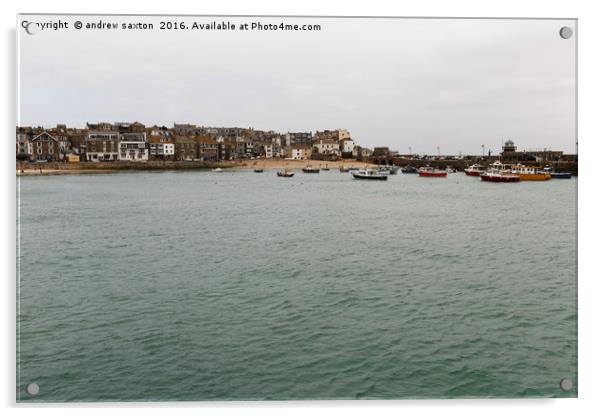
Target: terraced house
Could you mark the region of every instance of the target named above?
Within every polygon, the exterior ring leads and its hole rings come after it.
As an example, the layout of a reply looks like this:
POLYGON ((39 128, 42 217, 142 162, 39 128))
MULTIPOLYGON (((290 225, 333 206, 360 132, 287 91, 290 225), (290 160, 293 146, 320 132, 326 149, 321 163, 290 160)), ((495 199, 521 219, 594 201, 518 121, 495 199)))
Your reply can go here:
POLYGON ((196 142, 192 139, 184 136, 175 136, 173 140, 174 140, 175 152, 175 156, 176 160, 183 161, 192 161, 198 159, 198 146, 196 142))
POLYGON ((192 139, 197 143, 198 147, 198 158, 203 161, 218 161, 218 150, 217 141, 212 138, 208 136, 197 136, 192 139))
POLYGON ((175 147, 174 143, 172 139, 161 135, 152 135, 148 136, 147 140, 149 151, 149 160, 175 160, 175 147))
POLYGON ((115 161, 119 159, 119 140, 120 136, 118 128, 108 123, 101 123, 93 124, 87 123, 88 130, 85 141, 81 150, 85 155, 85 160, 94 162, 105 161, 115 161))

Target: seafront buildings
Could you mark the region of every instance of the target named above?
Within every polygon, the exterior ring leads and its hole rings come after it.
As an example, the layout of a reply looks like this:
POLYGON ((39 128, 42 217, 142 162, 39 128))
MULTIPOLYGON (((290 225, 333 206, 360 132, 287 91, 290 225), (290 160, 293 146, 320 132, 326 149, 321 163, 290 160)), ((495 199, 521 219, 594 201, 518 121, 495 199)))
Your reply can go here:
MULTIPOLYGON (((41 162, 126 162, 171 161, 195 161, 214 162, 257 158, 274 159, 307 160, 311 159, 330 161, 342 159, 369 160, 378 163, 388 164, 400 159, 440 160, 469 159, 473 157, 402 155, 387 147, 366 148, 357 144, 347 129, 283 133, 236 127, 209 127, 175 123, 172 127, 154 125, 149 127, 138 122, 86 123, 85 128, 75 128, 60 124, 53 128, 35 127, 16 127, 16 159, 20 161, 41 162)), ((503 144, 501 153, 492 155, 490 150, 487 158, 524 162, 556 162, 565 161, 576 162, 576 155, 566 155, 562 152, 548 149, 532 149, 520 151, 511 139, 503 144)), ((482 159, 486 159, 483 147, 482 159)))
POLYGON ((342 157, 353 158, 367 154, 368 149, 363 149, 356 145, 349 132, 344 129, 309 132, 289 132, 283 133, 235 127, 208 127, 175 123, 173 127, 155 126, 147 127, 138 122, 121 122, 103 123, 87 123, 85 129, 69 128, 64 124, 48 129, 41 127, 16 127, 16 159, 23 161, 50 162, 106 162, 187 161, 216 161, 257 158, 285 158, 299 160, 311 159, 334 160, 342 157))

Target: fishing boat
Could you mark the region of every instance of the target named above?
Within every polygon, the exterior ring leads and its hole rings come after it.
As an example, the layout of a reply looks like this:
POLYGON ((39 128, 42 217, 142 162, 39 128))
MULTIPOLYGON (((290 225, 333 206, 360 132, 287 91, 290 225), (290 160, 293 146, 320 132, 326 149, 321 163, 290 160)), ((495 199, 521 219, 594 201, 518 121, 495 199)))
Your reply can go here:
POLYGON ((512 166, 512 173, 519 176, 521 180, 528 181, 543 181, 551 179, 551 173, 543 171, 541 167, 529 166, 519 164, 512 166))
POLYGON ((344 166, 341 166, 340 165, 339 170, 341 173, 345 173, 350 171, 350 168, 345 168, 344 166))
POLYGON ((301 169, 305 173, 319 173, 320 171, 320 169, 315 167, 310 166, 312 165, 308 165, 301 169))
POLYGON ((387 180, 388 175, 384 173, 377 169, 361 169, 356 172, 351 172, 352 176, 356 179, 381 180, 387 180))
POLYGON ((280 171, 278 171, 277 174, 278 177, 292 177, 294 176, 294 172, 289 171, 285 169, 286 170, 280 171))
POLYGON ((435 169, 432 167, 426 166, 428 167, 423 167, 418 170, 418 172, 420 177, 447 177, 447 172, 443 170, 439 170, 435 169))
POLYGON ((418 169, 416 167, 412 166, 407 166, 403 168, 402 167, 401 172, 404 174, 416 174, 418 173, 418 169))
POLYGON ((254 171, 256 173, 262 173, 263 171, 263 169, 259 168, 255 168, 254 171))
POLYGON ((463 170, 467 176, 479 176, 483 173, 488 169, 484 166, 478 164, 474 164, 463 170))
POLYGON ((482 181, 495 182, 518 182, 521 180, 520 176, 512 173, 512 166, 503 164, 498 161, 491 165, 487 171, 483 172, 480 176, 482 181))

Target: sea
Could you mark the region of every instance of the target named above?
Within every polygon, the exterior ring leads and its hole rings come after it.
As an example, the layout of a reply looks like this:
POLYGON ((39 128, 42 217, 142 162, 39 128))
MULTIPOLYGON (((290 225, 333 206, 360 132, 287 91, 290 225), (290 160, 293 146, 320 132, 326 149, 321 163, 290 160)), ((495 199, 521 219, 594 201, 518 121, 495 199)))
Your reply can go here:
POLYGON ((391 175, 387 181, 357 180, 337 169, 309 175, 297 170, 293 178, 278 178, 274 169, 255 174, 252 170, 144 172, 18 177, 16 399, 21 402, 268 400, 505 398, 577 397, 577 178, 542 182, 490 183, 455 172, 444 178, 423 178, 410 174, 391 175), (27 394, 26 387, 33 382, 40 387, 36 395, 27 394), (559 387, 563 378, 572 381, 568 392, 559 387))

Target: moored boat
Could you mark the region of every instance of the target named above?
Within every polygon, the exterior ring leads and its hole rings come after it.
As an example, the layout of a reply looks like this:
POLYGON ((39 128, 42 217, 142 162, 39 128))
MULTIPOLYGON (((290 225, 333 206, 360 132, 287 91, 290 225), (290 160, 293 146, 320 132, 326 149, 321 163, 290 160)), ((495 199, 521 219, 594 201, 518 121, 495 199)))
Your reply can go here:
POLYGON ((428 166, 427 167, 423 167, 418 170, 419 176, 422 177, 447 177, 447 172, 443 170, 438 170, 432 167, 428 166))
POLYGON ((263 171, 263 169, 259 168, 255 168, 254 171, 256 173, 262 173, 263 171))
POLYGON ((543 172, 545 172, 549 173, 552 179, 570 179, 573 175, 569 172, 556 172, 551 168, 547 167, 542 169, 543 172))
POLYGON ((223 169, 219 167, 212 169, 213 172, 223 172, 223 169))
POLYGON ((305 173, 319 173, 320 171, 320 169, 315 167, 310 166, 312 165, 307 165, 301 170, 305 173))
POLYGON ((350 168, 347 168, 343 166, 341 166, 340 165, 339 170, 341 173, 345 173, 350 171, 350 168))
POLYGON ((294 173, 286 169, 282 171, 278 171, 277 174, 278 177, 293 177, 294 175, 294 173))
POLYGON ((384 173, 377 169, 361 169, 356 172, 351 172, 352 176, 356 179, 381 180, 387 180, 388 177, 386 173, 384 173))
POLYGON ((520 176, 512 173, 512 166, 503 164, 498 161, 490 165, 489 169, 480 175, 482 181, 495 182, 518 182, 521 180, 520 176))
POLYGON ((543 170, 539 167, 533 166, 527 166, 520 164, 512 166, 512 173, 519 176, 521 180, 526 181, 543 181, 551 179, 551 174, 543 170))
POLYGON ((479 176, 487 170, 486 167, 478 164, 474 164, 463 170, 467 176, 479 176))
POLYGON ((404 174, 416 174, 418 173, 418 169, 416 167, 412 166, 406 166, 402 168, 401 171, 404 174))

